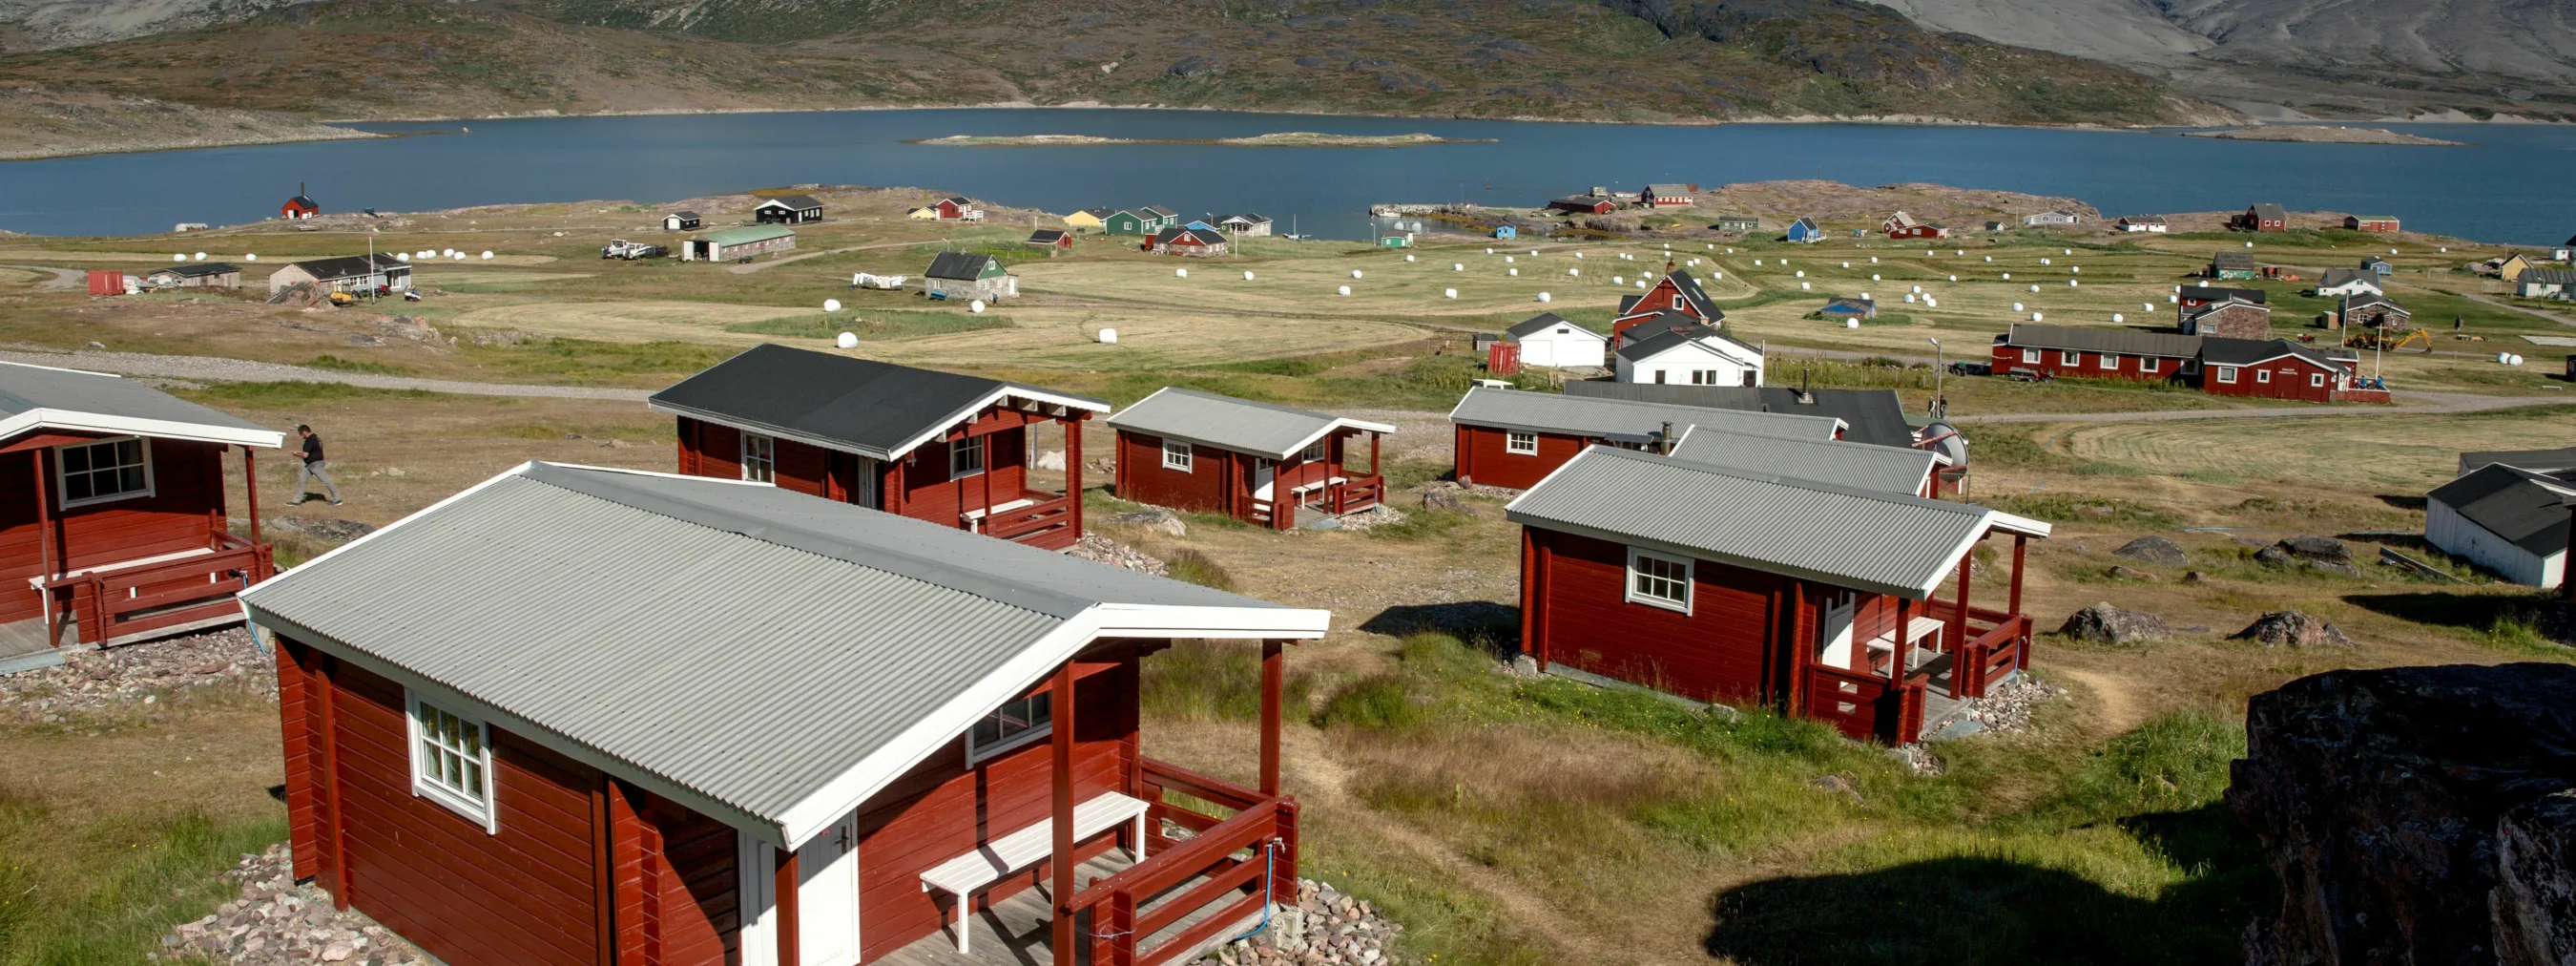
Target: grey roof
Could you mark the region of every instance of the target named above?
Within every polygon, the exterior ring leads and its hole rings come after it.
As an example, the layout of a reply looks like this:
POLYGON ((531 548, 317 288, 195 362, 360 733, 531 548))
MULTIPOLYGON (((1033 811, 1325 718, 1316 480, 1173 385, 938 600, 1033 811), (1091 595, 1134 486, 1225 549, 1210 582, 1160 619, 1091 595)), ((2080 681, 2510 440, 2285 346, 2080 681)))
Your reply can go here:
POLYGON ((768 197, 761 200, 754 208, 781 205, 797 210, 820 209, 823 202, 811 196, 802 194, 768 197))
POLYGON ((1253 212, 1246 212, 1227 216, 1218 223, 1222 224, 1240 222, 1250 225, 1270 223, 1273 219, 1253 212))
POLYGON ((1544 312, 1505 330, 1505 340, 1517 342, 1524 337, 1536 335, 1558 326, 1570 327, 1579 333, 1605 339, 1601 334, 1550 312, 1544 312))
POLYGON ((1608 198, 1586 195, 1573 195, 1556 198, 1549 203, 1549 207, 1567 206, 1590 210, 1605 204, 1615 206, 1615 202, 1608 198))
POLYGON ((130 434, 276 447, 281 444, 283 433, 169 394, 139 382, 105 374, 0 361, 0 440, 40 427, 112 434, 130 434))
POLYGON ((1682 436, 1670 454, 1674 458, 1737 472, 1787 477, 1891 493, 1919 494, 1938 459, 1928 450, 1836 441, 1821 441, 1729 432, 1696 426, 1682 436))
POLYGON ((916 368, 823 352, 762 343, 652 395, 648 401, 654 408, 885 459, 896 458, 999 401, 1015 397, 1098 412, 1110 410, 1106 401, 1009 382, 916 368))
POLYGON ((1740 347, 1758 358, 1763 354, 1761 349, 1726 334, 1718 328, 1702 325, 1685 330, 1670 329, 1623 345, 1616 351, 1619 356, 1632 362, 1643 360, 1690 342, 1705 340, 1720 340, 1740 347))
POLYGON ((1664 281, 1673 283, 1683 300, 1696 309, 1703 318, 1713 321, 1724 320, 1725 314, 1703 290, 1696 279, 1685 271, 1676 270, 1666 273, 1664 281))
POLYGON ((2253 254, 2243 251, 2220 251, 2213 254, 2212 264, 2217 268, 2251 270, 2257 266, 2253 254))
POLYGON ((2464 475, 2491 464, 2502 463, 2521 468, 2539 471, 2552 471, 2576 468, 2576 445, 2559 449, 2543 450, 2465 452, 2459 456, 2458 474, 2464 475))
POLYGON ((2379 284, 2375 273, 2357 269, 2326 269, 2319 284, 2319 288, 2331 288, 2358 281, 2376 288, 2379 284))
POLYGON ((1155 238, 1157 245, 1169 244, 1185 236, 1200 244, 1218 245, 1227 243, 1225 236, 1215 230, 1182 226, 1172 226, 1159 231, 1155 238))
POLYGON ((1105 218, 1113 214, 1117 213, 1115 209, 1100 207, 1082 208, 1083 212, 1091 215, 1097 218, 1105 218))
POLYGON ((1840 419, 1846 426, 1842 439, 1887 446, 1910 447, 1916 436, 1895 390, 1835 389, 1802 390, 1779 386, 1745 387, 1639 384, 1599 380, 1565 382, 1566 395, 1760 413, 1791 413, 1840 419))
POLYGON ((1822 440, 1831 439, 1843 423, 1833 417, 1731 410, 1533 391, 1472 387, 1448 416, 1453 423, 1588 437, 1643 437, 1660 431, 1665 423, 1672 423, 1676 433, 1694 424, 1720 430, 1822 440))
POLYGON ((531 463, 243 593, 251 618, 286 635, 350 653, 499 711, 504 726, 747 824, 792 841, 826 826, 934 750, 946 750, 973 720, 1026 687, 1108 626, 1143 622, 1126 608, 1213 608, 1194 629, 1271 629, 1317 615, 927 523, 756 484, 531 463))
POLYGON ((1174 387, 1164 387, 1106 420, 1114 428, 1284 460, 1331 432, 1351 427, 1392 434, 1394 426, 1174 387))
POLYGON ((2563 495, 2576 489, 2576 471, 2541 472, 2495 462, 2429 491, 2428 500, 2449 506, 2465 518, 2523 550, 2544 557, 2569 547, 2570 497, 2563 495))
POLYGON ((698 212, 689 210, 678 210, 667 213, 687 219, 697 219, 701 217, 698 212))
POLYGON ((301 269, 318 281, 326 281, 363 277, 379 271, 388 273, 408 270, 410 265, 390 253, 376 253, 372 255, 357 255, 293 262, 289 267, 301 269))
POLYGON ((2180 293, 2184 298, 2217 301, 2233 300, 2258 305, 2267 305, 2268 293, 2263 289, 2203 286, 2180 286, 2180 293))
POLYGON ((2021 348, 2040 348, 2179 358, 2188 358, 2199 354, 2204 337, 2123 329, 2022 324, 2016 323, 2009 330, 2006 344, 2021 348))
POLYGON ((944 251, 935 255, 933 261, 923 274, 927 277, 947 280, 978 281, 987 265, 997 261, 992 254, 944 251))
POLYGON ((1852 312, 1870 314, 1875 312, 1876 307, 1873 299, 1846 297, 1833 297, 1818 311, 1823 312, 1852 312))
POLYGON ((158 269, 146 274, 160 274, 165 272, 176 276, 194 278, 239 272, 237 267, 227 263, 217 262, 193 263, 174 265, 158 269))
POLYGON ((1177 213, 1168 209, 1153 205, 1149 205, 1135 210, 1141 214, 1150 215, 1157 218, 1168 218, 1177 217, 1177 213))
POLYGON ((1999 523, 2019 532, 2046 537, 2048 525, 2004 515, 1983 507, 1764 474, 1742 472, 1651 454, 1598 446, 1588 448, 1507 506, 1507 519, 1531 526, 1577 533, 1840 586, 1922 599, 1948 575, 1981 535, 1999 523))
POLYGON ((2341 361, 2323 351, 2285 339, 2258 340, 2209 337, 2203 339, 2201 353, 2203 364, 2240 366, 2253 365, 2287 356, 2295 356, 2320 367, 2331 370, 2344 368, 2341 361))
POLYGON ((2257 218, 2265 220, 2286 220, 2286 213, 2282 205, 2271 203, 2258 203, 2251 206, 2251 210, 2257 218))
POLYGON ((2345 313, 2375 307, 2383 307, 2398 314, 2411 316, 2411 312, 2393 299, 2383 294, 2372 292, 2341 296, 2338 305, 2338 312, 2345 313))
POLYGON ((2167 222, 2165 216, 2150 214, 2123 216, 2120 220, 2126 223, 2139 224, 2159 224, 2167 222))
POLYGON ((1067 231, 1059 229, 1037 229, 1032 232, 1026 242, 1038 244, 1053 244, 1069 236, 1067 231))
POLYGON ((1679 183, 1651 183, 1646 186, 1645 191, 1654 195, 1676 197, 1695 194, 1688 185, 1679 183))
POLYGON ((2554 269, 2528 268, 2516 280, 2521 283, 2552 284, 2564 286, 2576 286, 2576 269, 2554 269))
POLYGON ((1653 310, 1643 315, 1623 314, 1620 319, 1638 319, 1620 330, 1619 341, 1623 347, 1628 343, 1674 332, 1692 332, 1709 327, 1708 323, 1698 316, 1678 310, 1666 308, 1653 310))
POLYGON ((1819 226, 1815 220, 1811 217, 1800 217, 1791 222, 1790 227, 1795 228, 1801 226, 1810 231, 1818 230, 1819 226))

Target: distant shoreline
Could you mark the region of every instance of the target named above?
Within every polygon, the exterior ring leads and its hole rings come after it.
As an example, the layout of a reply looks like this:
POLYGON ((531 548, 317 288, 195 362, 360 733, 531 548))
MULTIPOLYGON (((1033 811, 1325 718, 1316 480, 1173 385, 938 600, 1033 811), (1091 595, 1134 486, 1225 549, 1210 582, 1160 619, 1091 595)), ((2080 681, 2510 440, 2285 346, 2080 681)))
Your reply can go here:
POLYGON ((1383 148, 1469 143, 1500 143, 1498 138, 1451 138, 1422 133, 1395 135, 1355 135, 1308 132, 1277 132, 1243 137, 1207 138, 1133 138, 1064 134, 994 135, 957 135, 909 140, 903 143, 940 146, 1001 147, 1114 146, 1127 145, 1193 145, 1261 147, 1383 148))
POLYGON ((2298 124, 2269 124, 2208 131, 2181 131, 2180 136, 2212 139, 2288 143, 2397 145, 2402 146, 2472 146, 2468 143, 2395 132, 2377 128, 2298 124))

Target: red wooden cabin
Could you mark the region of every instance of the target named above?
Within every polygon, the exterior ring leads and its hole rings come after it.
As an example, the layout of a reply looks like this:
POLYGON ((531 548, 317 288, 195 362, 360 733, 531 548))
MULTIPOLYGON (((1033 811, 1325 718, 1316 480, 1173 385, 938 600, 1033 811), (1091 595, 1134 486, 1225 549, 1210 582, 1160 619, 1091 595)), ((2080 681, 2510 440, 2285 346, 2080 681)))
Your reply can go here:
POLYGON ((2172 381, 2196 374, 2203 336, 2095 327, 2053 326, 2016 323, 1993 343, 1990 365, 1996 375, 2018 372, 2045 374, 2054 377, 2080 377, 2149 382, 2172 381))
POLYGON ((1534 486, 1584 449, 1596 444, 1642 448, 1677 439, 1691 427, 1813 440, 1835 440, 1846 427, 1841 419, 1825 416, 1726 409, 1530 391, 1472 387, 1448 416, 1454 427, 1453 477, 1459 481, 1518 489, 1534 486))
POLYGON ((958 220, 979 221, 984 218, 984 213, 969 199, 962 196, 951 196, 939 200, 931 206, 937 213, 939 220, 958 220))
POLYGON ((1301 510, 1336 516, 1373 508, 1384 499, 1384 480, 1379 467, 1379 441, 1393 426, 1166 386, 1107 420, 1118 435, 1117 492, 1121 498, 1143 503, 1213 513, 1278 530, 1295 529, 1301 510), (1368 436, 1366 472, 1350 469, 1358 454, 1351 451, 1363 433, 1368 436))
POLYGON ((1278 790, 1283 643, 1322 635, 1330 613, 1284 607, 740 481, 528 463, 244 594, 251 621, 276 641, 294 872, 452 966, 615 963, 621 966, 838 966, 875 962, 1160 964, 1251 930, 1272 898, 1292 902, 1298 866, 1297 805, 1278 790), (1260 642, 1264 683, 1257 788, 1237 785, 1143 756, 1138 727, 1139 659, 1182 638, 1260 642))
POLYGON ((1951 237, 1951 230, 1943 225, 1924 223, 1917 223, 1890 230, 1886 234, 1890 239, 1945 239, 1951 237))
POLYGON ((229 447, 241 447, 245 474, 252 473, 252 449, 280 447, 283 434, 116 376, 0 362, 0 568, 0 669, 13 670, 60 663, 59 646, 111 646, 238 621, 234 593, 271 575, 270 547, 260 541, 254 474, 248 507, 248 540, 231 533, 221 464, 229 447))
POLYGON ((1507 518, 1523 524, 1522 651, 1551 672, 1599 683, 1629 683, 1703 702, 1768 706, 1829 723, 1851 737, 1904 745, 1950 725, 1968 705, 2030 665, 2031 621, 2020 610, 2025 541, 2050 534, 2048 525, 1979 507, 1762 473, 1735 471, 1652 454, 1595 446, 1507 506, 1507 518), (1999 534, 2013 539, 2003 609, 1978 608, 1968 561, 1977 544, 1999 534))
MULTIPOLYGON (((2353 368, 2358 359, 2345 350, 2341 358, 2322 349, 2306 346, 2285 339, 2255 340, 2208 338, 2204 343, 2201 388, 2211 394, 2324 402, 2343 400, 2353 389, 2353 368)), ((2386 401, 2385 390, 2365 391, 2353 401, 2386 401)))
POLYGON ((2248 231, 2287 231, 2286 213, 2282 205, 2271 203, 2258 203, 2251 206, 2244 212, 2231 217, 2229 224, 2231 228, 2248 231))
POLYGON ((1110 409, 1106 401, 1013 383, 763 344, 651 396, 651 407, 678 416, 678 469, 684 474, 753 481, 1051 549, 1069 548, 1082 534, 1081 478, 1083 422, 1110 409), (1028 484, 1030 428, 1051 421, 1063 426, 1065 487, 1062 493, 1033 489, 1028 484))
POLYGON ((290 220, 303 219, 315 217, 319 212, 318 204, 305 192, 303 184, 299 183, 299 193, 283 202, 280 209, 282 218, 290 220))
POLYGON ((1703 291, 1694 277, 1667 264, 1666 275, 1642 294, 1622 298, 1619 310, 1611 324, 1611 342, 1617 345, 1628 329, 1669 311, 1683 313, 1708 325, 1718 325, 1726 315, 1703 291))

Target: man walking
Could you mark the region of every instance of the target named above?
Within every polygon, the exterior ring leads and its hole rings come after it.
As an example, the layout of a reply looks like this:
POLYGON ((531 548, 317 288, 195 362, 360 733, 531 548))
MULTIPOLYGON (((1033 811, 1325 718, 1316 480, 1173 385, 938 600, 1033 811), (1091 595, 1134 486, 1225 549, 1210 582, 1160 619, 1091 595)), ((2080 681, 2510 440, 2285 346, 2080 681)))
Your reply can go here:
POLYGON ((328 475, 323 440, 307 425, 299 424, 296 431, 303 441, 301 449, 302 461, 295 487, 297 495, 286 504, 292 507, 306 501, 310 493, 310 484, 317 479, 324 489, 330 505, 338 506, 343 503, 332 478, 328 475))

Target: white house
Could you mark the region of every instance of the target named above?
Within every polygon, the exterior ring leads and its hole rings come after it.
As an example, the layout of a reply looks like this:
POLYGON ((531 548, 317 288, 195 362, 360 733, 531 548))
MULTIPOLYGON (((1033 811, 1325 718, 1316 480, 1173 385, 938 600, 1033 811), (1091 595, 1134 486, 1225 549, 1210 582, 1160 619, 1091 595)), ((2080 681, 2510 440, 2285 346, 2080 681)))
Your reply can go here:
POLYGON ((2327 269, 2314 292, 2319 297, 2333 297, 2352 296, 2364 294, 2381 295, 2386 294, 2374 272, 2361 270, 2327 269))
POLYGON ((2576 470, 2543 473, 2496 462, 2466 474, 2428 493, 2425 540, 2445 553, 2471 561, 2517 583, 2545 588, 2560 586, 2565 577, 2570 546, 2570 512, 2576 512, 2576 470))
POLYGON ((2068 225, 2077 224, 2081 219, 2076 213, 2059 210, 2053 210, 2023 217, 2025 225, 2034 227, 2049 225, 2068 225))
POLYGON ((1602 367, 1607 363, 1608 341, 1606 336, 1551 313, 1543 313, 1506 330, 1503 340, 1520 346, 1520 361, 1525 365, 1567 368, 1580 367, 1602 367))
POLYGON ((2120 231, 2132 233, 2167 233, 2170 226, 2162 215, 2132 215, 2121 218, 2116 226, 2120 231))
POLYGON ((2576 292, 2576 270, 2564 269, 2540 269, 2534 268, 2525 270, 2515 282, 2515 294, 2520 297, 2530 298, 2569 297, 2572 292, 2576 292))
POLYGON ((1694 330, 1661 332, 1624 345, 1614 352, 1616 381, 1632 383, 1734 386, 1762 386, 1764 362, 1762 350, 1709 327, 1694 330))

